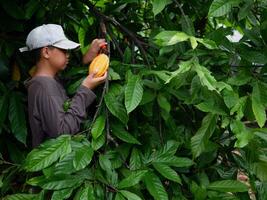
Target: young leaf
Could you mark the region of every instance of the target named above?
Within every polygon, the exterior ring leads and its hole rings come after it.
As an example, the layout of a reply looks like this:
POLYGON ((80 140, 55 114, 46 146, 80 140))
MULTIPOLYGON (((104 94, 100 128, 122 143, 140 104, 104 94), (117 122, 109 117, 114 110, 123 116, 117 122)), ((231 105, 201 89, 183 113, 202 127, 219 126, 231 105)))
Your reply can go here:
POLYGON ((38 148, 33 150, 27 155, 24 166, 24 169, 31 172, 38 171, 45 168, 49 166, 61 157, 71 152, 70 139, 70 135, 62 135, 56 139, 52 139, 44 143, 38 148))
POLYGON ((135 75, 131 76, 130 76, 127 83, 125 91, 125 106, 128 114, 131 112, 138 106, 142 99, 143 93, 142 81, 141 80, 139 76, 135 75))
POLYGON ((91 131, 93 139, 96 140, 101 134, 102 136, 103 131, 105 127, 105 117, 102 115, 100 115, 96 120, 94 124, 93 123, 92 131, 91 131))
POLYGON ((168 200, 168 195, 166 191, 159 178, 152 172, 148 172, 144 178, 143 180, 144 180, 146 187, 149 192, 153 197, 156 200, 168 200))
POLYGON ((138 170, 140 171, 135 171, 131 173, 128 177, 125 178, 121 181, 120 182, 118 186, 119 189, 121 189, 134 186, 134 185, 138 184, 143 177, 148 171, 146 170, 138 170))
POLYGON ((117 193, 115 197, 115 200, 126 200, 122 194, 118 193, 117 193))
POLYGON ((208 187, 208 189, 223 192, 247 192, 248 190, 248 186, 241 182, 234 180, 221 180, 223 181, 218 181, 211 183, 208 187))
POLYGON ((161 175, 169 180, 176 182, 180 184, 181 184, 181 180, 180 177, 173 169, 168 166, 164 164, 157 163, 153 163, 153 166, 161 175))
POLYGON ((76 151, 75 154, 73 162, 73 165, 74 167, 77 171, 82 169, 86 167, 90 163, 93 156, 94 151, 93 151, 92 147, 88 145, 84 145, 84 146, 76 151))
POLYGON ((252 109, 258 124, 261 127, 263 127, 266 121, 266 115, 265 108, 261 100, 260 92, 258 83, 256 83, 253 88, 252 95, 251 94, 252 105, 252 109))

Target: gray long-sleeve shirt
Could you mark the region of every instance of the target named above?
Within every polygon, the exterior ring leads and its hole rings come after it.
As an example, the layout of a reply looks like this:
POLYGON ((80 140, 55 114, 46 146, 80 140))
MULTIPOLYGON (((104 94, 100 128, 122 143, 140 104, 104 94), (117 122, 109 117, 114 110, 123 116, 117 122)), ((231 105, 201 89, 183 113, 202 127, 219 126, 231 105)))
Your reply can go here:
POLYGON ((64 102, 69 99, 68 98, 65 91, 63 87, 55 78, 43 76, 36 76, 27 82, 26 86, 28 90, 28 106, 29 118, 32 135, 32 146, 35 147, 48 138, 54 138, 62 134, 74 134, 79 131, 81 122, 87 117, 86 108, 93 102, 96 97, 94 93, 89 89, 81 85, 72 99, 69 109, 65 113, 63 106, 64 102))

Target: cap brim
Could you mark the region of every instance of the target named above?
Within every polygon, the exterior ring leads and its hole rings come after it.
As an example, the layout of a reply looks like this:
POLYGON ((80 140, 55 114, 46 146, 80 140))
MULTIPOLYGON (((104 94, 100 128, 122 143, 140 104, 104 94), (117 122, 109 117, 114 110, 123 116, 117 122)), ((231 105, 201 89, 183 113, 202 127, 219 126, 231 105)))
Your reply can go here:
POLYGON ((21 52, 25 52, 30 50, 29 49, 26 45, 25 47, 19 48, 20 53, 21 52))
POLYGON ((72 41, 65 39, 67 40, 62 40, 58 42, 57 42, 51 46, 53 46, 59 48, 68 50, 71 49, 75 49, 81 46, 80 45, 79 43, 76 43, 72 41))

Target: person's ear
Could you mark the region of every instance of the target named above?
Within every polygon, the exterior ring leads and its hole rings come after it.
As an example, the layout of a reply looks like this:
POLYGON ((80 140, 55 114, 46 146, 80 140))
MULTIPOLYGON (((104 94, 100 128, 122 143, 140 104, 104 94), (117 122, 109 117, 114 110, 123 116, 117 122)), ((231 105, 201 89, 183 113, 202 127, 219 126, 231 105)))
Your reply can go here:
POLYGON ((49 48, 47 47, 43 47, 41 50, 41 56, 46 59, 48 59, 50 57, 49 54, 49 48))

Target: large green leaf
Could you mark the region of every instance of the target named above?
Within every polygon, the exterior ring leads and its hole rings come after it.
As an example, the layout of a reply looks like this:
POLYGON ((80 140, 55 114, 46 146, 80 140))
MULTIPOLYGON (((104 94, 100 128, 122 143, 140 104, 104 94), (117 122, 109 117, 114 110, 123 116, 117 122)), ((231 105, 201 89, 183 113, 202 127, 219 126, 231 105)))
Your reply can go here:
POLYGON ((139 76, 135 75, 133 75, 128 78, 128 79, 125 91, 125 106, 128 114, 131 112, 138 106, 142 99, 143 93, 142 81, 139 76))
POLYGON ((125 197, 126 197, 127 200, 142 200, 139 196, 131 192, 125 190, 121 190, 120 193, 125 197))
POLYGON ((156 35, 155 40, 156 44, 160 45, 161 46, 166 46, 173 45, 177 43, 185 41, 189 39, 189 37, 186 33, 177 31, 163 31, 156 35))
POLYGON ((39 186, 44 189, 49 190, 59 190, 67 188, 71 188, 75 186, 78 186, 83 181, 84 177, 76 175, 77 176, 67 175, 59 175, 57 176, 53 176, 49 178, 43 176, 32 178, 27 181, 27 184, 34 186, 39 186))
POLYGON ((161 175, 169 180, 176 182, 181 184, 181 180, 179 175, 171 168, 168 166, 164 164, 157 163, 153 163, 153 166, 161 175))
POLYGON ((111 113, 116 117, 123 123, 126 124, 128 121, 128 116, 126 110, 124 106, 116 97, 113 93, 110 92, 106 94, 104 98, 106 105, 111 113))
POLYGON ((251 131, 245 126, 243 122, 236 120, 230 124, 231 129, 235 135, 237 139, 237 141, 235 143, 235 147, 237 147, 242 148, 246 146, 253 137, 253 135, 251 131))
POLYGON ((168 200, 168 195, 158 176, 157 176, 152 172, 148 172, 144 178, 144 180, 146 187, 149 192, 153 197, 156 200, 168 200))
POLYGON ((153 0, 153 12, 155 16, 161 12, 170 1, 171 0, 153 0))
POLYGON ((96 200, 94 192, 94 189, 92 185, 90 184, 85 184, 87 185, 80 190, 78 192, 75 196, 74 200, 96 200))
POLYGON ((118 186, 119 189, 121 189, 134 186, 134 185, 138 184, 143 177, 148 171, 146 170, 138 170, 140 171, 135 171, 131 172, 131 174, 122 180, 120 182, 118 186))
POLYGON ((100 115, 96 120, 92 127, 91 133, 94 140, 95 140, 102 134, 105 127, 105 117, 102 115, 100 115))
POLYGON ((99 149, 105 144, 106 138, 105 134, 102 134, 101 136, 96 139, 97 140, 92 139, 92 143, 91 144, 93 149, 96 151, 99 149))
POLYGON ((216 116, 212 114, 208 114, 203 120, 200 128, 197 132, 191 139, 191 146, 193 155, 195 158, 197 157, 206 150, 208 143, 209 139, 212 135, 216 127, 217 116, 216 118, 216 116))
POLYGON ((71 152, 70 139, 72 138, 68 135, 63 135, 56 139, 52 139, 44 143, 38 148, 31 151, 27 156, 27 157, 25 161, 24 168, 28 171, 38 171, 47 167, 56 161, 61 157, 63 157, 67 154, 71 152))
POLYGON ((91 146, 89 145, 84 145, 84 146, 76 151, 75 154, 73 162, 73 165, 76 170, 80 170, 86 167, 91 162, 94 152, 91 146))
POLYGON ((232 0, 214 0, 211 5, 209 11, 209 17, 219 17, 224 15, 230 12, 232 7, 231 1, 234 1, 232 0))
POLYGON ((4 122, 6 119, 8 111, 8 94, 4 94, 4 95, 0 97, 0 132, 1 134, 1 129, 4 123, 4 122))
POLYGON ((266 114, 264 105, 262 101, 261 100, 260 92, 258 83, 256 83, 253 88, 252 95, 251 94, 252 105, 252 109, 258 124, 261 127, 263 127, 266 121, 266 114))
POLYGON ((221 180, 223 181, 218 181, 211 183, 208 187, 208 189, 217 191, 226 192, 247 192, 248 190, 248 186, 241 182, 234 180, 221 180))
POLYGON ((24 144, 26 144, 27 131, 25 115, 24 107, 22 103, 22 96, 20 93, 14 92, 13 92, 10 97, 9 108, 9 119, 11 124, 11 128, 12 132, 17 139, 18 140, 24 144))
POLYGON ((74 189, 75 188, 66 188, 66 189, 54 191, 52 196, 51 200, 61 200, 66 199, 70 197, 74 189))
POLYGON ((188 158, 182 157, 173 156, 169 155, 161 155, 163 156, 156 157, 153 161, 152 163, 160 164, 164 164, 169 166, 180 167, 188 167, 193 165, 194 164, 192 160, 188 158))
POLYGON ((4 200, 35 200, 37 196, 36 194, 15 194, 13 195, 9 195, 4 198, 4 200))
POLYGON ((137 139, 124 129, 122 125, 116 124, 118 125, 113 125, 111 126, 112 134, 114 135, 121 140, 128 143, 135 144, 139 144, 139 145, 141 144, 137 139))

